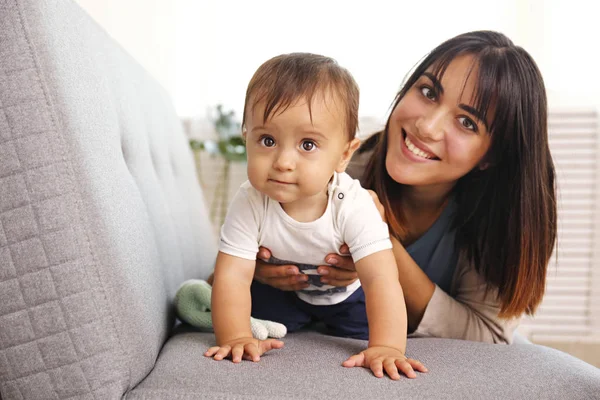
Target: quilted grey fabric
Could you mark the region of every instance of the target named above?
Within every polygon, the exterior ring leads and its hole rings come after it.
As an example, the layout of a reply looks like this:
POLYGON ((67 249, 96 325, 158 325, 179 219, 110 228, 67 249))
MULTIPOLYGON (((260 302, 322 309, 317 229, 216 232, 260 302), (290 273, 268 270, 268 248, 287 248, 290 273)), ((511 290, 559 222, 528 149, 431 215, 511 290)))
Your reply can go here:
POLYGON ((214 262, 215 248, 189 149, 167 94, 71 0, 0 0, 0 392, 3 399, 117 399, 149 374, 174 320, 169 303, 180 282, 190 277, 205 277, 214 262))

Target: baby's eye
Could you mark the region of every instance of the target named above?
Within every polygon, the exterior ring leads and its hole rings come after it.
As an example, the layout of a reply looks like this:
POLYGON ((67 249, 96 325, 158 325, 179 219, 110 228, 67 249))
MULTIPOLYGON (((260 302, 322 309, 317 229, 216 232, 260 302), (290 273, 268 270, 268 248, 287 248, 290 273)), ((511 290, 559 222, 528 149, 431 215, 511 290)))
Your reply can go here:
POLYGON ((462 127, 463 127, 466 129, 471 130, 475 132, 477 132, 477 126, 470 118, 466 117, 461 117, 460 116, 459 121, 462 127))
POLYGON ((436 95, 433 89, 427 86, 422 86, 420 89, 421 93, 428 99, 430 100, 434 100, 436 99, 436 95))
POLYGON ((275 144, 275 142, 273 138, 269 136, 263 136, 262 138, 261 136, 260 142, 263 146, 268 147, 273 147, 275 144))
POLYGON ((313 141, 309 140, 304 140, 301 144, 302 149, 305 151, 309 152, 313 151, 316 147, 316 145, 313 141))

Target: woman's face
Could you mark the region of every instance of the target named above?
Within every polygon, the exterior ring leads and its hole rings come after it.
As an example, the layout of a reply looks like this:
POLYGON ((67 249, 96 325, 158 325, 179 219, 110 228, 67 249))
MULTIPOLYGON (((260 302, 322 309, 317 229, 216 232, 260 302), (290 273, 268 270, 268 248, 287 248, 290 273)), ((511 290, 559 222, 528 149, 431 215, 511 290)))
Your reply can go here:
POLYGON ((478 118, 479 112, 473 108, 478 70, 471 55, 456 57, 449 65, 440 81, 433 75, 431 68, 426 71, 408 91, 392 112, 389 122, 386 168, 389 175, 398 183, 413 186, 425 186, 447 190, 453 186, 457 180, 479 165, 491 142, 486 123, 478 118))

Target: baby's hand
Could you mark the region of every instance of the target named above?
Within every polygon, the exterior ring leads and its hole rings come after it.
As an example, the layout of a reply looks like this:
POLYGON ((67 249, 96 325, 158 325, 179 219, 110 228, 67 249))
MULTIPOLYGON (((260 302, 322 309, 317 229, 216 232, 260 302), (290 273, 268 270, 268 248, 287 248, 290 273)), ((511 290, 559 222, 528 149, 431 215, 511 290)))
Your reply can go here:
POLYGON ((415 370, 422 372, 428 372, 427 368, 419 361, 412 359, 406 358, 400 350, 391 347, 379 346, 373 346, 347 359, 342 365, 346 367, 361 367, 370 368, 373 373, 376 377, 383 377, 383 369, 389 375, 391 379, 396 380, 400 379, 399 371, 403 372, 408 378, 416 378, 415 370))
POLYGON ((285 346, 283 342, 275 339, 259 340, 252 337, 245 337, 227 342, 219 346, 215 346, 208 349, 204 354, 206 357, 214 357, 215 360, 219 361, 229 356, 231 356, 233 363, 239 363, 243 359, 256 362, 260 360, 260 356, 266 352, 273 349, 279 349, 285 346))

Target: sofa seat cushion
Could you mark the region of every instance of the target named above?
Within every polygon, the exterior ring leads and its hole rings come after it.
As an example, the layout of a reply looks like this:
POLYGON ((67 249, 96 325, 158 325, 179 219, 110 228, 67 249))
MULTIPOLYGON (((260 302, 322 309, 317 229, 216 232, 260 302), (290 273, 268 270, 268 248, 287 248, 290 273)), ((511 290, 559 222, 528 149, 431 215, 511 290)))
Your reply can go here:
POLYGON ((297 399, 402 398, 521 399, 526 398, 589 399, 600 394, 600 370, 565 353, 537 345, 496 345, 447 339, 417 338, 408 340, 408 355, 425 363, 430 372, 412 380, 405 378, 395 382, 387 378, 376 379, 366 368, 345 368, 340 365, 349 356, 367 346, 365 341, 332 337, 315 332, 300 332, 287 335, 283 349, 266 353, 257 364, 247 361, 235 365, 228 360, 218 362, 203 356, 206 349, 214 344, 214 334, 189 332, 175 335, 164 345, 153 372, 128 394, 127 399, 193 399, 200 398, 223 399, 297 399))

